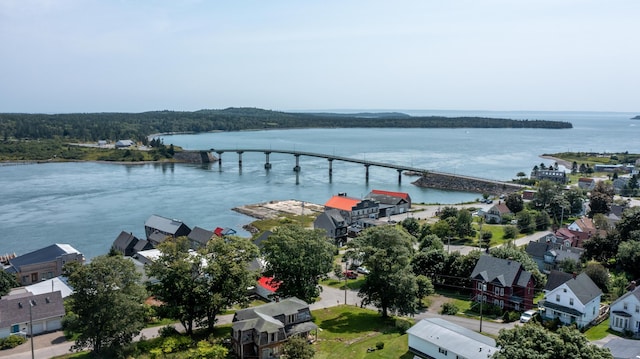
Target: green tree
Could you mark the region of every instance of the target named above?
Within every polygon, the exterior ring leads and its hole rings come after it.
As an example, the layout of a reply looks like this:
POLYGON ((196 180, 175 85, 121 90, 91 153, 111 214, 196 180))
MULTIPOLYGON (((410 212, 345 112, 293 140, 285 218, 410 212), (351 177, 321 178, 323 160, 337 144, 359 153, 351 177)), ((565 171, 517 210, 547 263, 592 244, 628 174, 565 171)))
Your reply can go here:
POLYGON ((91 349, 99 356, 109 356, 131 342, 144 326, 144 308, 143 303, 146 294, 144 288, 138 283, 140 276, 136 271, 133 263, 119 256, 100 256, 92 259, 88 265, 81 265, 74 262, 64 268, 70 284, 75 289, 69 302, 69 308, 73 314, 64 321, 67 329, 79 334, 73 346, 73 350, 91 349))
POLYGON ((562 226, 561 222, 568 218, 571 211, 571 206, 563 194, 558 194, 552 197, 547 208, 546 207, 546 212, 552 217, 555 224, 562 226))
POLYGON ((315 350, 313 346, 308 343, 305 339, 299 336, 293 336, 287 340, 283 346, 283 351, 284 355, 281 357, 284 359, 312 359, 315 355, 315 350))
POLYGON ((203 258, 196 253, 189 252, 189 243, 187 237, 179 237, 175 239, 169 239, 158 245, 161 255, 146 268, 150 276, 157 280, 149 285, 149 290, 163 303, 163 307, 169 316, 180 321, 188 335, 192 334, 195 321, 204 318, 205 299, 208 294, 204 285, 204 278, 203 258))
POLYGON ((543 231, 548 229, 551 223, 550 218, 546 211, 538 211, 535 215, 535 229, 538 231, 543 231))
POLYGON ((410 234, 415 237, 418 238, 420 237, 420 225, 417 219, 413 217, 406 217, 401 223, 402 227, 410 234))
POLYGON ((524 208, 524 203, 522 197, 519 193, 512 193, 508 194, 505 200, 505 204, 509 209, 512 213, 517 213, 523 210, 524 208))
POLYGON ((626 209, 623 213, 621 220, 616 224, 616 228, 619 234, 621 240, 625 241, 631 237, 631 233, 634 231, 640 230, 640 207, 637 206, 626 209))
POLYGON ((389 311, 401 314, 412 314, 416 312, 418 307, 417 295, 418 289, 415 276, 411 270, 410 262, 413 255, 413 241, 411 236, 406 232, 395 227, 385 226, 381 227, 372 227, 367 229, 358 237, 350 243, 351 250, 357 253, 363 253, 364 262, 370 272, 365 278, 364 282, 358 294, 363 300, 363 305, 372 304, 379 308, 383 317, 387 317, 389 311))
POLYGON ((416 278, 416 283, 418 288, 417 295, 419 299, 423 298, 424 297, 435 293, 435 290, 431 280, 427 277, 423 275, 418 275, 416 278))
POLYGON ((332 269, 335 246, 328 241, 324 230, 309 230, 297 225, 290 224, 277 228, 269 238, 263 242, 262 252, 267 263, 265 272, 266 276, 271 276, 280 283, 276 293, 281 296, 286 297, 294 296, 307 302, 311 303, 319 296, 321 288, 318 283, 320 279, 325 277, 332 269))
POLYGON ((609 287, 610 281, 609 271, 602 265, 597 262, 591 261, 586 264, 584 269, 584 273, 588 275, 593 282, 605 293, 609 291, 609 287))
POLYGON ((442 248, 425 248, 414 255, 411 262, 413 272, 418 275, 424 275, 436 282, 438 275, 442 273, 447 254, 442 248))
POLYGON ((474 231, 472 227, 473 218, 470 212, 466 209, 459 210, 456 218, 455 227, 457 233, 459 237, 464 238, 473 235, 474 231))
POLYGON ((449 206, 445 206, 440 212, 440 219, 445 220, 443 219, 452 218, 456 218, 458 215, 459 210, 455 207, 449 206))
POLYGON ((242 306, 248 305, 249 301, 245 289, 256 284, 256 273, 249 270, 249 263, 258 257, 258 248, 248 239, 235 236, 229 236, 224 238, 216 238, 209 241, 205 249, 204 258, 206 263, 203 269, 203 277, 201 283, 205 286, 204 290, 206 294, 203 305, 205 317, 203 321, 197 321, 201 325, 206 325, 212 331, 216 320, 216 316, 233 305, 238 304, 242 306))
POLYGON ((593 218, 593 214, 600 213, 607 214, 610 210, 610 206, 613 201, 613 199, 615 192, 613 186, 610 182, 599 181, 591 192, 589 204, 590 209, 589 216, 593 218))
POLYGON ((528 324, 526 325, 518 325, 511 329, 501 329, 496 344, 501 348, 500 351, 495 353, 492 358, 499 359, 550 359, 563 358, 586 359, 613 359, 613 357, 608 349, 599 347, 589 342, 584 335, 574 328, 568 326, 562 327, 555 333, 552 332, 537 324, 528 324))
POLYGON ((640 241, 636 240, 630 240, 620 243, 618 249, 617 260, 624 270, 628 273, 634 278, 640 277, 640 241))
POLYGON ((546 209, 550 202, 553 197, 561 192, 561 190, 558 184, 554 182, 547 180, 543 180, 539 182, 538 188, 534 195, 533 202, 537 209, 546 209))
POLYGON ((0 297, 4 296, 5 295, 9 292, 11 288, 18 287, 19 285, 15 276, 3 270, 0 270, 0 297))
POLYGON ((584 259, 593 259, 600 262, 607 262, 610 258, 615 258, 618 252, 618 247, 620 243, 619 235, 615 233, 608 233, 603 237, 598 233, 597 233, 583 243, 584 253, 584 259))
POLYGON ((440 238, 446 238, 450 236, 452 236, 452 230, 450 225, 448 221, 446 220, 438 220, 436 223, 431 226, 431 232, 440 238))
POLYGON ((584 202, 586 198, 585 191, 577 187, 573 187, 564 193, 566 199, 569 203, 570 209, 570 213, 568 214, 574 215, 582 213, 584 208, 584 202))
POLYGON ((535 231, 536 224, 535 221, 535 215, 530 211, 525 211, 523 210, 516 215, 517 221, 517 225, 519 232, 524 233, 531 233, 535 231))
POLYGON ((508 226, 504 226, 503 232, 504 230, 503 238, 506 239, 515 239, 518 234, 518 229, 516 226, 510 225, 506 225, 508 226))

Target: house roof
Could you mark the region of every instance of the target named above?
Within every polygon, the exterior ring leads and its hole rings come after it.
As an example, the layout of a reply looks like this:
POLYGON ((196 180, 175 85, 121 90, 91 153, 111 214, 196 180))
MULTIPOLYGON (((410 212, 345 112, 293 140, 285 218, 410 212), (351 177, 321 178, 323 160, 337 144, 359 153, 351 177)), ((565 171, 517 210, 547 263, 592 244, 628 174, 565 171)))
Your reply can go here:
POLYGON ((65 278, 61 277, 56 277, 51 279, 43 281, 30 285, 24 287, 27 291, 35 295, 51 293, 59 290, 63 299, 71 295, 73 292, 72 288, 68 285, 65 278))
POLYGON ((113 247, 120 249, 125 250, 129 248, 132 248, 137 244, 138 238, 131 233, 123 231, 122 231, 114 241, 113 243, 113 247))
POLYGON ((573 277, 564 283, 574 293, 581 303, 585 304, 589 302, 603 293, 600 289, 587 274, 583 272, 574 278, 573 277))
POLYGON ((616 304, 621 301, 626 300, 628 297, 633 296, 640 302, 640 286, 639 286, 634 289, 635 290, 629 291, 620 297, 615 301, 610 305, 612 306, 616 304))
POLYGON ((67 254, 80 254, 80 252, 68 244, 54 244, 23 255, 14 258, 8 261, 13 267, 18 268, 27 265, 52 261, 61 256, 67 254))
POLYGON ((553 290, 567 281, 573 277, 572 273, 568 273, 556 270, 552 270, 548 275, 546 284, 543 290, 549 291, 553 290))
POLYGON ((346 227, 347 225, 344 217, 340 214, 339 210, 331 208, 326 210, 317 217, 314 221, 314 228, 321 228, 326 229, 333 228, 333 229, 341 227, 346 227))
POLYGON ((424 318, 406 331, 408 334, 443 348, 448 349, 466 358, 479 358, 479 352, 489 357, 499 350, 496 346, 495 340, 453 323, 441 318, 424 318))
POLYGON ((181 226, 189 227, 184 224, 184 223, 180 221, 175 219, 171 219, 156 215, 151 215, 145 223, 145 227, 153 228, 166 233, 174 234, 178 231, 181 226))
POLYGON ((525 251, 529 256, 538 258, 542 258, 546 252, 548 248, 548 244, 544 242, 542 242, 530 241, 527 245, 525 251))
POLYGON ((30 301, 36 304, 31 307, 32 319, 37 322, 44 319, 65 316, 65 311, 60 290, 36 295, 29 293, 23 293, 16 295, 11 295, 5 296, 0 299, 0 328, 6 328, 18 324, 29 322, 30 305, 30 301))
POLYGON ((339 195, 331 197, 325 204, 325 207, 330 208, 335 208, 341 210, 348 211, 352 211, 353 207, 358 206, 356 205, 362 201, 360 199, 339 195))
POLYGON ((411 201, 411 199, 408 193, 402 192, 387 191, 383 190, 378 190, 374 189, 369 193, 372 194, 378 194, 385 195, 393 197, 398 197, 403 199, 409 202, 411 201))
POLYGON ((136 244, 135 244, 133 248, 134 252, 138 252, 150 249, 152 249, 153 246, 151 245, 149 241, 145 240, 138 240, 136 244))
POLYGON ((282 299, 277 302, 273 302, 250 308, 242 309, 235 312, 234 321, 241 321, 249 319, 256 318, 258 314, 269 315, 267 316, 275 317, 281 315, 297 314, 300 310, 310 307, 307 303, 295 297, 289 297, 291 298, 282 299))
POLYGON ((514 260, 497 258, 489 255, 481 255, 471 275, 471 278, 481 280, 499 285, 505 287, 510 287, 514 285, 526 287, 528 282, 532 279, 531 273, 523 269, 521 264, 514 260))
POLYGON ((206 245, 211 238, 212 238, 214 234, 213 231, 207 230, 200 227, 196 226, 191 231, 187 237, 191 240, 196 242, 202 245, 206 245))
POLYGON ((499 202, 501 203, 496 204, 491 208, 493 208, 498 211, 501 215, 511 213, 510 209, 509 209, 505 203, 499 202))
POLYGON ((580 218, 575 220, 574 223, 577 226, 581 232, 588 232, 595 233, 596 229, 595 225, 592 220, 591 218, 585 217, 584 216, 580 218))

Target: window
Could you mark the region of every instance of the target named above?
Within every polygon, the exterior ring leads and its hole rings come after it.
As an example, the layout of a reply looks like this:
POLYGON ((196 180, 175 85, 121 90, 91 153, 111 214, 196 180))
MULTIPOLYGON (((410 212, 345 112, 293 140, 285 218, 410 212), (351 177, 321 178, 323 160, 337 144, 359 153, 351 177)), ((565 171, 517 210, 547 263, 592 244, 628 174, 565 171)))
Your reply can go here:
POLYGON ((447 350, 442 348, 439 348, 439 353, 444 354, 446 357, 447 353, 447 350))
POLYGON ((627 310, 628 308, 628 306, 626 302, 624 302, 623 305, 624 310, 627 310))
POLYGON ((504 288, 501 288, 500 291, 500 295, 503 296, 504 296, 504 288))
POLYGON ((270 333, 270 342, 275 342, 276 340, 276 333, 270 333))
POLYGON ((570 298, 569 303, 571 305, 575 304, 574 303, 574 302, 573 298, 570 298))
POLYGON ((494 287, 494 292, 497 297, 500 293, 500 288, 498 287, 494 287))
POLYGON ((38 273, 32 273, 31 276, 31 282, 34 283, 38 281, 38 273))
POLYGON ((635 308, 635 312, 638 313, 640 312, 640 306, 638 305, 636 305, 635 308))
POLYGON ((560 301, 560 295, 558 294, 556 294, 556 299, 555 297, 557 303, 558 302, 560 301))
POLYGON ((290 323, 294 323, 296 320, 296 315, 294 314, 292 314, 288 316, 288 322, 290 323))

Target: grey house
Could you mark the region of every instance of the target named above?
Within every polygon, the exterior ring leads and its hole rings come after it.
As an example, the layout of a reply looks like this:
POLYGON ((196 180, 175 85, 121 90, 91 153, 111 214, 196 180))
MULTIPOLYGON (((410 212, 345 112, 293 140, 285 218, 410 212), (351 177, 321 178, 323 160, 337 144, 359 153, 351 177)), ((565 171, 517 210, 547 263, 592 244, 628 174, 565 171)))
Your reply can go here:
POLYGON ((332 238, 336 244, 342 244, 346 243, 348 231, 348 226, 346 221, 340 213, 340 211, 335 209, 327 209, 314 220, 314 229, 323 229, 326 231, 327 237, 332 238))
POLYGON ((553 270, 558 270, 565 260, 571 260, 579 262, 584 251, 582 248, 572 247, 566 247, 550 242, 530 241, 525 250, 528 255, 536 262, 540 271, 548 274, 553 270))
POLYGON ((191 231, 187 237, 189 241, 191 249, 196 249, 204 247, 214 235, 214 231, 207 230, 200 227, 196 226, 191 231))
POLYGON ((249 358, 266 359, 279 357, 282 352, 282 345, 292 336, 300 336, 307 338, 312 331, 317 331, 318 327, 313 323, 308 303, 294 297, 275 302, 236 311, 232 324, 232 344, 237 357, 241 359, 249 358))
POLYGON ((46 332, 60 330, 62 327, 62 319, 65 314, 62 296, 60 291, 56 291, 35 295, 29 293, 25 293, 5 296, 0 299, 0 338, 4 338, 15 333, 20 333, 31 334, 29 326, 30 322, 30 310, 32 315, 33 330, 32 334, 35 335, 46 332))
POLYGON ((22 285, 28 285, 59 276, 62 274, 62 270, 64 265, 69 262, 75 262, 84 263, 85 259, 83 254, 68 244, 54 244, 20 256, 9 260, 9 266, 4 270, 9 273, 16 275, 18 282, 22 285))
POLYGON ((176 238, 182 236, 186 236, 192 231, 187 225, 180 221, 175 219, 171 219, 156 215, 152 215, 145 223, 145 232, 147 239, 155 246, 164 241, 168 237, 176 238))

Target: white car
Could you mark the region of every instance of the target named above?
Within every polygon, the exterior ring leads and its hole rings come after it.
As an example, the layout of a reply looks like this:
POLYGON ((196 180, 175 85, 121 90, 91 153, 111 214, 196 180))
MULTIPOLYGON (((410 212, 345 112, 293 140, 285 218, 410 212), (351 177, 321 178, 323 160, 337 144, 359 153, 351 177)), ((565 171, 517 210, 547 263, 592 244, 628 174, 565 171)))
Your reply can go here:
POLYGON ((356 271, 359 273, 364 274, 369 274, 370 272, 366 267, 360 266, 362 267, 357 267, 356 271))
POLYGON ((526 323, 530 321, 534 316, 537 312, 536 310, 526 310, 520 317, 520 322, 522 323, 526 323))

